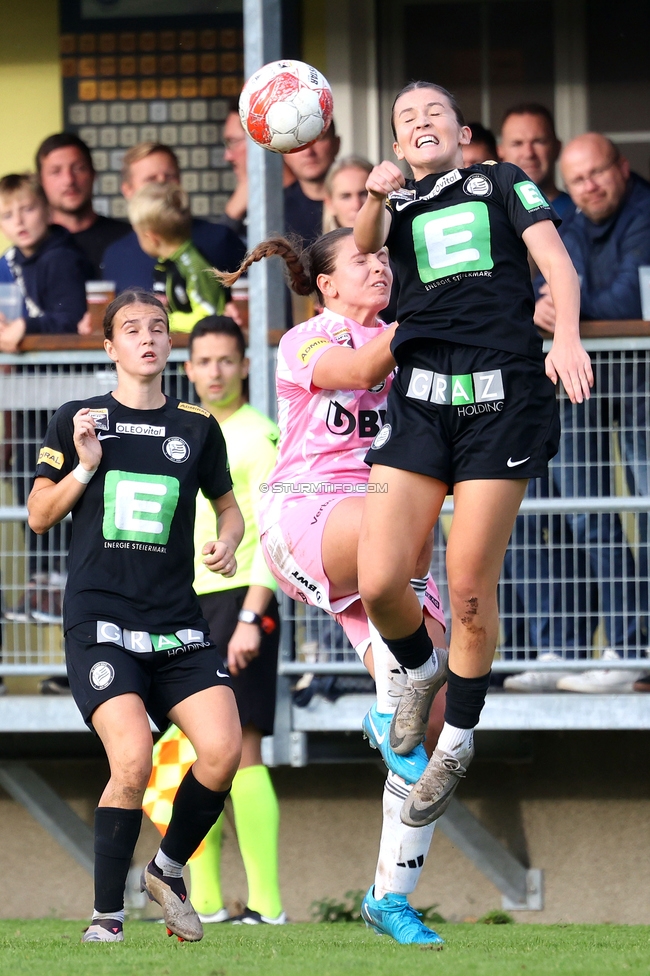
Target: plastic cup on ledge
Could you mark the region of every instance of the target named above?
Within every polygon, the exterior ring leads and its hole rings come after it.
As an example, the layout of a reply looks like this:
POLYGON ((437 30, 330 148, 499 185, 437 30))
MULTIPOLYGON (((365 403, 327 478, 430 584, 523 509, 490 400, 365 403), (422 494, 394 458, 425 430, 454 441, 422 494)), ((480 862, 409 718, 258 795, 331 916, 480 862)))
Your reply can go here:
POLYGON ((106 309, 110 302, 115 298, 116 286, 115 282, 109 281, 87 281, 85 285, 86 293, 87 308, 91 318, 92 334, 103 334, 103 320, 106 309))
POLYGON ((20 317, 22 313, 23 303, 23 299, 21 290, 18 284, 12 283, 0 283, 0 312, 4 315, 8 322, 10 322, 20 317))

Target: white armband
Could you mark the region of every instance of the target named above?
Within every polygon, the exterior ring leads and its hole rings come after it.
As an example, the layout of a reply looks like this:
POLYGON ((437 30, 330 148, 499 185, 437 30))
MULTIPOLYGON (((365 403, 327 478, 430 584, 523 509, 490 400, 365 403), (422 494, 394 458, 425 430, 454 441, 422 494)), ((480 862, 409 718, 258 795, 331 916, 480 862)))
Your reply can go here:
POLYGON ((91 481, 97 469, 86 470, 80 462, 72 472, 73 477, 81 484, 86 485, 91 481))

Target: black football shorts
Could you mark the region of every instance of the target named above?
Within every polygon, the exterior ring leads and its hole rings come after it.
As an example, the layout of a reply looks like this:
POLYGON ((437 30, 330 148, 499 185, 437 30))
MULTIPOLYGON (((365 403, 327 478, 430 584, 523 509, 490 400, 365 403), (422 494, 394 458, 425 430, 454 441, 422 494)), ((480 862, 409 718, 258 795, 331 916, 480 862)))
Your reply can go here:
MULTIPOLYGON (((280 630, 278 602, 273 596, 264 615, 268 620, 269 633, 262 632, 259 654, 237 675, 232 675, 231 679, 242 727, 252 725, 265 735, 273 734, 275 712, 278 650, 280 630)), ((238 615, 247 592, 248 587, 239 587, 199 596, 201 610, 210 627, 210 636, 223 658, 227 659, 228 644, 238 622, 238 615)))
POLYGON ((99 705, 112 698, 133 692, 141 698, 148 714, 161 732, 170 724, 167 716, 171 708, 195 693, 217 685, 233 686, 226 667, 215 645, 210 638, 189 629, 168 635, 157 635, 125 630, 111 621, 94 621, 75 625, 67 631, 65 638, 67 671, 72 694, 86 724, 93 730, 92 714, 99 705), (147 649, 158 644, 157 650, 147 649))
POLYGON ((411 340, 397 347, 398 372, 389 393, 385 423, 374 439, 366 458, 367 463, 384 465, 423 474, 438 479, 450 487, 463 480, 526 479, 543 476, 559 445, 560 423, 555 388, 544 372, 544 359, 535 360, 498 350, 432 340, 411 340))

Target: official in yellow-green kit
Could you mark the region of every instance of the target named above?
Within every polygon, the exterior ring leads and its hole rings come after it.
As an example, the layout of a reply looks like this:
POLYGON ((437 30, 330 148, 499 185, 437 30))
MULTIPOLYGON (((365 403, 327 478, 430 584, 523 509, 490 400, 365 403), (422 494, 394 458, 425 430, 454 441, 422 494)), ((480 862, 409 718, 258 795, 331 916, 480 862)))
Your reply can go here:
MULTIPOLYGON (((243 741, 241 765, 234 779, 231 794, 238 841, 248 880, 248 902, 242 914, 231 917, 223 902, 220 878, 221 821, 214 827, 190 862, 192 901, 203 923, 229 921, 238 924, 285 924, 278 884, 278 803, 268 770, 261 762, 261 737, 273 731, 279 627, 276 585, 268 570, 260 548, 256 512, 260 489, 274 465, 279 432, 276 425, 246 402, 246 382, 249 367, 243 334, 232 318, 211 315, 197 323, 190 336, 189 358, 184 367, 205 409, 219 421, 226 443, 234 492, 244 517, 245 533, 238 550, 238 573, 227 580, 215 577, 203 563, 202 545, 210 536, 215 517, 200 495, 197 499, 195 531, 195 590, 209 625, 211 637, 227 661, 239 709, 243 741)), ((154 750, 154 769, 142 806, 161 832, 165 831, 170 800, 186 766, 193 761, 192 749, 175 726, 157 744, 154 750)))

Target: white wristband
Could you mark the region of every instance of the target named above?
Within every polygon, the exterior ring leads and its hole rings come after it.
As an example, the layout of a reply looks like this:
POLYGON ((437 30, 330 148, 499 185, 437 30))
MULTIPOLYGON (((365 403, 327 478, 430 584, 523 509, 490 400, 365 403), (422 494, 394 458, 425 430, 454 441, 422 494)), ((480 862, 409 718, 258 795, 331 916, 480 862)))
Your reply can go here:
POLYGON ((80 462, 72 472, 73 477, 81 484, 86 485, 91 481, 97 469, 88 470, 83 467, 80 462))

